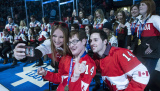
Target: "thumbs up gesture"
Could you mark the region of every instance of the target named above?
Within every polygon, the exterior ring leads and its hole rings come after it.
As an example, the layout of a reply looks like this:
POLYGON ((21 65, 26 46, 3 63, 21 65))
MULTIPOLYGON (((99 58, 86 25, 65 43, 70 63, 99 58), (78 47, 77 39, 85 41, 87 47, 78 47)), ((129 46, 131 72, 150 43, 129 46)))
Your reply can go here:
POLYGON ((40 67, 39 67, 37 71, 38 76, 39 75, 46 76, 47 72, 44 68, 40 67))
POLYGON ((78 60, 81 58, 78 58, 74 60, 76 60, 76 61, 74 69, 74 76, 75 76, 79 77, 82 72, 83 74, 86 70, 86 61, 84 61, 81 63, 80 64, 78 60))

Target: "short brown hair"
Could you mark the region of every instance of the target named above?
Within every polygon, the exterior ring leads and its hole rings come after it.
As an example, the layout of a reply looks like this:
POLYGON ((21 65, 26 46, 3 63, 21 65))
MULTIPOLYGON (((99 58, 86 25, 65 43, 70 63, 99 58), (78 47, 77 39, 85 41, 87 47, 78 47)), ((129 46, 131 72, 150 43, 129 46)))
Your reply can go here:
POLYGON ((77 36, 81 42, 83 39, 87 39, 87 37, 85 31, 81 30, 80 31, 78 30, 74 30, 70 32, 69 37, 70 38, 71 38, 75 35, 77 35, 77 36))

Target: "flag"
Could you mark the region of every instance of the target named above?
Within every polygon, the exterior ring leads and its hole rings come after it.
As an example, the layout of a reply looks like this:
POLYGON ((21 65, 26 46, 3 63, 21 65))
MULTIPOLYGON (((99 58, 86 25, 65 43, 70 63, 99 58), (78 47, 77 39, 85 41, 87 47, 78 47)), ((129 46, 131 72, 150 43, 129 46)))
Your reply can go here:
POLYGON ((149 76, 149 75, 148 71, 138 71, 138 76, 141 77, 145 77, 149 76))

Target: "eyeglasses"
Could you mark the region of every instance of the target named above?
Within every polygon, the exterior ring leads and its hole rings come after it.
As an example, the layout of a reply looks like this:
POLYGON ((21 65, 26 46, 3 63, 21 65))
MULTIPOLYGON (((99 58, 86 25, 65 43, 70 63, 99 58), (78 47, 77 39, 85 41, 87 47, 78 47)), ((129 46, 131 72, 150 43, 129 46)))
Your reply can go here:
POLYGON ((54 24, 54 26, 59 25, 63 26, 64 27, 68 28, 68 25, 66 23, 62 22, 55 21, 54 24))
POLYGON ((75 40, 77 39, 73 40, 72 42, 68 41, 70 42, 68 43, 70 47, 71 44, 75 45, 81 40, 75 40))

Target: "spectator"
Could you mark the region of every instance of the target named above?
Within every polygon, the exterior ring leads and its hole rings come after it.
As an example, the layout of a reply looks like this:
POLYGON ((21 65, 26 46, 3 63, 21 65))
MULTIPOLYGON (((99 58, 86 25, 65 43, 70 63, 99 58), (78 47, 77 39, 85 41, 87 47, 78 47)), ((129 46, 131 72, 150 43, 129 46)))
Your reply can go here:
POLYGON ((138 37, 138 45, 136 49, 136 55, 142 63, 146 66, 148 70, 151 75, 151 78, 148 85, 146 89, 150 89, 154 91, 156 90, 160 90, 159 84, 154 84, 160 82, 158 77, 155 75, 153 75, 157 62, 160 57, 160 48, 159 43, 160 43, 159 39, 160 31, 160 27, 159 19, 160 21, 160 16, 156 15, 156 6, 154 1, 152 0, 143 0, 140 2, 139 11, 142 16, 140 18, 139 16, 139 21, 137 25, 138 27, 138 31, 137 29, 138 34, 137 39, 138 37))
POLYGON ((20 19, 18 14, 15 14, 14 21, 15 24, 18 24, 18 27, 20 23, 20 19))
POLYGON ((35 16, 33 15, 29 18, 31 19, 30 26, 30 27, 34 27, 39 26, 40 28, 41 24, 39 21, 37 21, 35 16))
POLYGON ((20 21, 20 26, 19 27, 20 33, 24 34, 25 35, 29 34, 28 33, 28 27, 26 25, 25 21, 23 20, 20 21))
POLYGON ((14 32, 13 32, 15 27, 18 27, 18 25, 14 23, 13 22, 13 18, 9 16, 8 18, 7 16, 8 20, 8 24, 5 25, 5 29, 7 29, 12 36, 14 36, 14 32))
POLYGON ((71 31, 74 30, 79 30, 79 25, 77 24, 71 24, 71 31))
POLYGON ((103 26, 103 31, 105 32, 108 37, 108 39, 107 39, 109 44, 112 46, 118 47, 118 41, 116 37, 115 38, 114 33, 112 27, 112 23, 108 22, 106 22, 103 26))
POLYGON ((8 52, 11 50, 11 46, 9 46, 13 43, 12 39, 13 41, 13 37, 10 35, 8 30, 7 29, 3 29, 3 35, 1 41, 2 39, 2 46, 0 48, 0 56, 4 59, 4 63, 2 64, 6 64, 8 62, 7 53, 8 52))
POLYGON ((108 22, 109 22, 113 23, 115 19, 114 10, 111 10, 110 12, 110 16, 108 18, 108 22))
POLYGON ((90 15, 88 16, 89 24, 93 25, 94 24, 93 17, 94 16, 90 15))
POLYGON ((132 18, 131 16, 131 18, 129 22, 131 25, 131 34, 132 32, 131 39, 131 48, 128 49, 132 50, 130 51, 134 53, 132 54, 135 54, 135 50, 138 44, 137 35, 137 25, 139 20, 138 17, 142 16, 140 15, 139 14, 139 6, 137 5, 132 5, 130 10, 132 18))
POLYGON ((46 31, 48 34, 49 36, 51 33, 51 25, 49 23, 49 19, 47 17, 43 17, 42 19, 43 23, 41 26, 42 31, 46 31))
MULTIPOLYGON (((13 51, 15 47, 15 46, 18 42, 22 42, 22 41, 26 42, 27 39, 26 38, 24 34, 20 33, 20 31, 18 27, 17 26, 14 30, 14 35, 15 33, 13 44, 14 45, 11 45, 13 51)), ((17 64, 17 61, 14 57, 13 60, 14 58, 12 65, 10 66, 13 66, 17 64)))
POLYGON ((86 50, 87 54, 90 50, 91 52, 91 49, 89 41, 90 37, 90 33, 93 28, 93 26, 88 24, 88 25, 85 26, 85 30, 87 37, 86 50))
POLYGON ((101 9, 97 9, 95 12, 94 17, 94 23, 93 27, 97 29, 102 29, 103 28, 103 24, 108 21, 104 18, 104 14, 102 10, 101 9))
POLYGON ((117 15, 117 21, 114 22, 113 27, 116 38, 117 36, 118 42, 118 47, 126 48, 126 45, 128 49, 129 48, 131 39, 129 38, 131 38, 131 34, 130 25, 128 22, 126 22, 125 14, 124 11, 119 11, 117 15))

